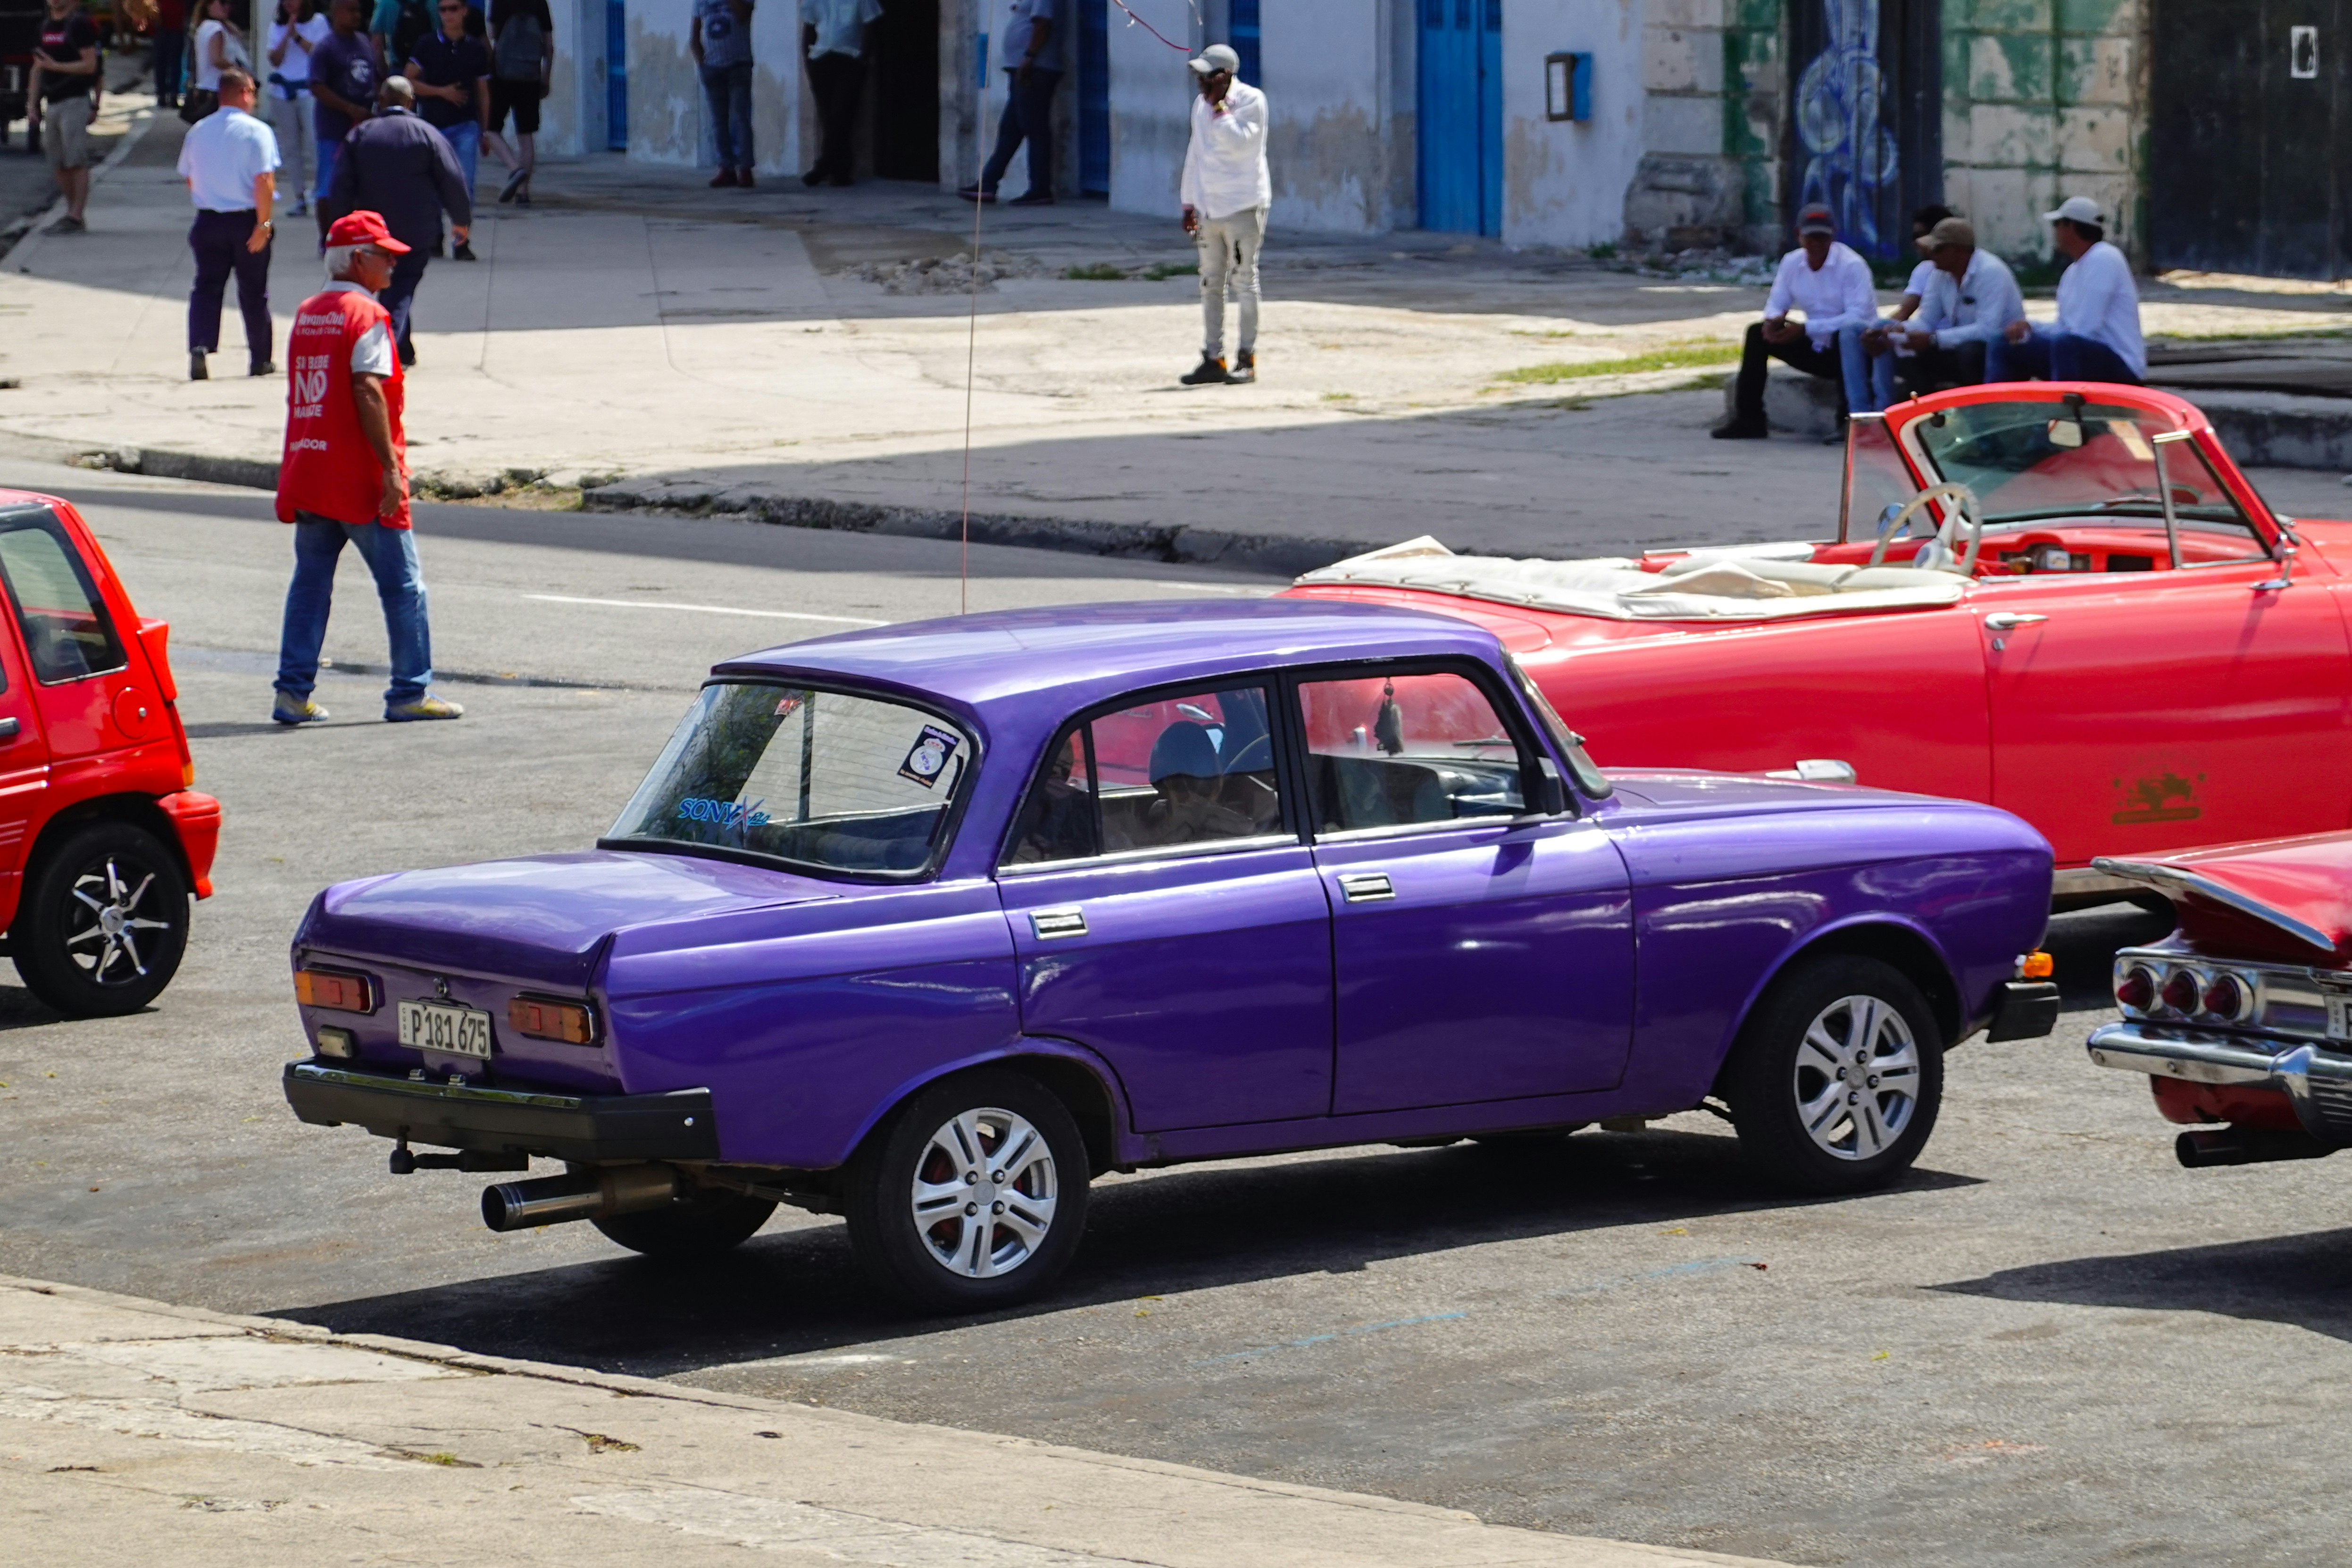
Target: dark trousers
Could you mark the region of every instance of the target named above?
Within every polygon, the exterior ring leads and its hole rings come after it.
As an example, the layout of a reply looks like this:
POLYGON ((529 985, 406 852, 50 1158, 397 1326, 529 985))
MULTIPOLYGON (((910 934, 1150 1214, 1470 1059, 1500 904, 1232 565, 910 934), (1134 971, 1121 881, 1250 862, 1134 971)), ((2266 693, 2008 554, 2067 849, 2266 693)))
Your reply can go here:
POLYGON ((701 68, 700 78, 712 123, 718 157, 721 168, 751 170, 754 163, 751 126, 752 62, 746 60, 733 65, 701 68))
POLYGON ((982 170, 980 184, 982 191, 994 194, 1017 149, 1026 141, 1028 148, 1029 195, 1050 195, 1053 192, 1053 136, 1051 121, 1052 104, 1062 72, 1034 68, 1026 72, 1008 71, 1013 79, 1000 122, 997 144, 982 170))
POLYGON ((1895 374, 1898 386, 1906 396, 1921 396, 1947 387, 1982 384, 1987 379, 1988 344, 1980 341, 1965 342, 1951 348, 1931 346, 1907 357, 1898 356, 1895 363, 1895 374))
POLYGON ((2011 343, 2004 340, 1992 344, 1987 366, 1990 379, 1999 382, 2042 379, 2140 385, 2142 381, 2112 349, 2095 340, 2038 326, 2023 342, 2011 343))
POLYGON ((810 80, 817 103, 822 133, 822 150, 810 174, 837 184, 849 184, 855 174, 854 132, 866 68, 864 58, 837 53, 829 53, 810 58, 807 63, 810 80))
POLYGON ((404 364, 413 363, 415 357, 410 324, 414 297, 430 258, 430 247, 419 245, 395 259, 391 279, 379 297, 379 302, 388 310, 399 357, 404 364))
POLYGON ((155 91, 161 107, 175 106, 182 81, 182 68, 185 39, 184 29, 158 27, 152 35, 152 64, 155 91))
POLYGON ((1825 349, 1816 349, 1801 329, 1793 341, 1783 342, 1767 341, 1760 321, 1748 326, 1736 386, 1735 406, 1737 417, 1761 421, 1765 416, 1763 401, 1770 359, 1778 359, 1808 374, 1843 384, 1843 360, 1834 342, 1825 349))
POLYGON ((257 218, 253 209, 237 212, 198 210, 188 238, 196 263, 188 314, 188 341, 191 351, 217 352, 220 321, 228 279, 235 273, 250 365, 257 367, 271 360, 273 324, 267 296, 271 247, 254 252, 246 247, 257 218))

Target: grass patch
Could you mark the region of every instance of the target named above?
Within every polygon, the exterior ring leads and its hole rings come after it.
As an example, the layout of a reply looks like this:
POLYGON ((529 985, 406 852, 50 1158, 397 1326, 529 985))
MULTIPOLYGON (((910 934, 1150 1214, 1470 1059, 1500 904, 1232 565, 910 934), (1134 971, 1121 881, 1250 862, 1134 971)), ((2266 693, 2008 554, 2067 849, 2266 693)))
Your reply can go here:
POLYGON ((1108 262, 1068 267, 1062 275, 1067 280, 1105 281, 1125 280, 1129 275, 1124 268, 1108 262))
POLYGON ((1143 276, 1150 280, 1160 280, 1180 276, 1198 276, 1200 264, 1196 260, 1183 264, 1165 263, 1155 263, 1145 270, 1143 276))
POLYGON ((1614 242, 1602 242, 1588 247, 1586 254, 1591 259, 1602 260, 1613 259, 1618 255, 1618 247, 1614 242))
POLYGON ((1355 400, 1356 395, 1344 392, 1328 392, 1320 395, 1323 401, 1339 402, 1355 400))
POLYGON ((1545 384, 1604 376, 1616 376, 1661 371, 1727 367, 1737 363, 1740 353, 1738 345, 1717 342, 1696 342, 1673 345, 1641 354, 1614 359, 1576 363, 1554 362, 1504 373, 1496 379, 1501 382, 1526 384, 1545 384))

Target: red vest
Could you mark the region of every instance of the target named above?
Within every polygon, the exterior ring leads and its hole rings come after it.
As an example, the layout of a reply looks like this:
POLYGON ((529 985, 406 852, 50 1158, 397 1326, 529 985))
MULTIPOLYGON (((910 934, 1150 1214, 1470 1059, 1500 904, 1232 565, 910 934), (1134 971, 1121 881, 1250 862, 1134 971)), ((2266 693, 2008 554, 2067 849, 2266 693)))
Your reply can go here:
MULTIPOLYGON (((390 331, 390 312, 370 294, 352 289, 331 289, 310 297, 299 307, 288 342, 289 415, 277 500, 278 520, 291 523, 299 510, 354 525, 373 521, 401 530, 411 526, 405 498, 395 515, 378 516, 383 472, 357 420, 350 368, 353 347, 375 325, 390 331)), ((390 374, 383 380, 394 451, 405 473, 403 372, 394 354, 390 374)))

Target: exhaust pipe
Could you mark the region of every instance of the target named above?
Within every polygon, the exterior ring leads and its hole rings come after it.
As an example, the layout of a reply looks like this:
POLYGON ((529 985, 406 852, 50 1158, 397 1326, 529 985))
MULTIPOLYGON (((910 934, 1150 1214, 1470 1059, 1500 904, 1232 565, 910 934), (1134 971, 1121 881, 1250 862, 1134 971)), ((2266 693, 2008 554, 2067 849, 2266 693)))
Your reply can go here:
POLYGON ((485 1188, 480 1203, 484 1222, 491 1231, 504 1233, 554 1224, 604 1217, 660 1207, 677 1199, 682 1184, 677 1173, 667 1165, 648 1163, 582 1170, 538 1180, 501 1184, 485 1188))
POLYGON ((2176 1155, 2181 1166, 2196 1169, 2325 1157, 2334 1152, 2334 1148, 2300 1131, 2242 1128, 2182 1131, 2176 1140, 2176 1155))

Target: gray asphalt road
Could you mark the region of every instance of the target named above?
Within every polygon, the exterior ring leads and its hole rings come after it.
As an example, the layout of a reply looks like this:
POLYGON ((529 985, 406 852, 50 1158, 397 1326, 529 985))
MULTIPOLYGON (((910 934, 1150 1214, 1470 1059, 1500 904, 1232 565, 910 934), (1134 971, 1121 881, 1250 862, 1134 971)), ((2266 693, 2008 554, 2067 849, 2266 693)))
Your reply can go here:
MULTIPOLYGON (((2334 1161, 2194 1173, 2177 1169, 2140 1079, 2089 1068, 2079 1043, 2104 1013, 2107 955, 2161 928, 2128 910, 2066 918, 2054 937, 2073 1009, 2052 1041, 1965 1047, 1954 1056, 1944 1118, 1917 1175, 1897 1191, 1853 1201, 1792 1204, 1750 1184, 1720 1123, 1691 1115, 1636 1133, 1588 1133, 1545 1152, 1360 1149, 1108 1179, 1073 1273, 1034 1309, 975 1320, 919 1323, 881 1312, 856 1282, 837 1222, 787 1213, 730 1260, 694 1271, 644 1264, 580 1226, 493 1237, 474 1216, 477 1178, 387 1175, 374 1140, 294 1124, 277 1093, 278 1065, 299 1050, 282 967, 287 932, 320 885, 377 869, 583 844, 610 820, 712 658, 836 625, 783 616, 904 619, 956 606, 954 547, 716 523, 427 509, 423 538, 443 668, 568 684, 451 684, 465 722, 389 731, 372 721, 381 676, 331 676, 332 724, 289 735, 262 723, 287 547, 259 496, 102 476, 10 474, 79 493, 143 610, 169 617, 203 784, 229 805, 216 900, 203 907, 188 969, 151 1014, 67 1026, 0 984, 0 1270, 428 1339, 1451 1505, 1504 1521, 1823 1563, 2336 1563, 2352 1513, 2336 1481, 2352 1303, 2352 1234, 2338 1221, 2347 1171, 2334 1161)), ((1263 592, 1267 584, 1187 571, 983 549, 972 552, 975 606, 1147 595, 1263 592)), ((331 648, 341 667, 382 664, 382 637, 364 578, 347 565, 331 648)))

